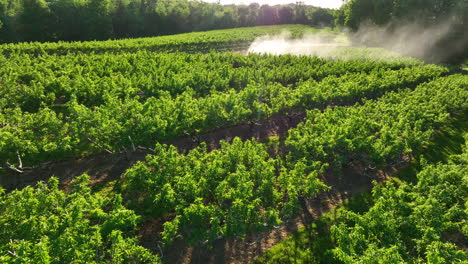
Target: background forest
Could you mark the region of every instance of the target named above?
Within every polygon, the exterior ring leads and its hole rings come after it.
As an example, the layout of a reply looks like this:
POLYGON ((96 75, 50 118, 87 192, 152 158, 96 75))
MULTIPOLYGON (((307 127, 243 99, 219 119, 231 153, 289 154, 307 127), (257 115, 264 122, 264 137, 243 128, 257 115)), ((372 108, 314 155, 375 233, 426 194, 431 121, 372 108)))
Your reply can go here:
POLYGON ((447 50, 454 50, 451 60, 462 61, 466 56, 467 32, 468 0, 346 0, 341 8, 337 10, 327 9, 305 5, 302 1, 293 4, 269 6, 256 4, 244 5, 223 5, 199 1, 179 0, 0 0, 0 43, 7 43, 29 41, 76 41, 130 38, 175 34, 186 32, 264 25, 293 24, 302 24, 318 27, 341 27, 355 31, 364 31, 367 38, 358 34, 356 40, 367 40, 366 44, 381 46, 388 39, 381 35, 374 35, 369 43, 367 27, 363 30, 361 25, 383 27, 387 33, 401 30, 402 26, 414 25, 410 36, 422 32, 427 28, 436 27, 446 27, 442 32, 428 32, 430 38, 439 40, 431 44, 435 49, 430 53, 443 53, 447 50), (432 36, 436 34, 443 36, 432 36))
POLYGON ((199 1, 177 0, 0 0, 0 43, 27 41, 53 41, 102 40, 114 38, 126 38, 163 35, 195 31, 264 25, 291 24, 306 24, 316 26, 332 26, 334 22, 333 10, 297 4, 271 6, 254 4, 248 6, 242 5, 237 6, 233 5, 227 6, 199 1))

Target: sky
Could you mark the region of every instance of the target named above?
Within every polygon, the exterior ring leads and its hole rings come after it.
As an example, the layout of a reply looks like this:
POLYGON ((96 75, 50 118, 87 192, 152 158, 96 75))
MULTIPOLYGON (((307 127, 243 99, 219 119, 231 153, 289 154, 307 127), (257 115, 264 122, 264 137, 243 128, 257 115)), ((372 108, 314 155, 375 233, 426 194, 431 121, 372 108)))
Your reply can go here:
MULTIPOLYGON (((219 2, 222 4, 249 4, 255 2, 261 4, 259 5, 266 4, 272 5, 281 4, 297 3, 297 0, 220 0, 219 2)), ((308 5, 318 6, 328 8, 338 8, 343 4, 343 0, 300 0, 303 2, 308 5)), ((218 2, 218 0, 204 0, 202 1, 209 2, 218 2)))

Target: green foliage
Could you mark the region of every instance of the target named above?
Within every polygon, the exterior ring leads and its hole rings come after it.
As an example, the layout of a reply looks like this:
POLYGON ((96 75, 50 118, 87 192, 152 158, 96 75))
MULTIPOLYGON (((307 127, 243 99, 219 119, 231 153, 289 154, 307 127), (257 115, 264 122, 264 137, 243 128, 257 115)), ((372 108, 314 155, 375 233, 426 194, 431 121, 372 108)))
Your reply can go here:
MULTIPOLYGON (((246 28, 237 28, 226 30, 215 30, 203 32, 195 32, 175 35, 146 38, 138 38, 102 41, 70 42, 44 43, 35 42, 29 43, 6 44, 0 45, 0 52, 6 55, 19 53, 23 54, 27 53, 32 55, 47 54, 55 54, 62 55, 70 53, 100 53, 109 52, 116 53, 135 52, 143 50, 162 52, 173 52, 177 51, 194 52, 209 52, 213 49, 220 51, 246 50, 253 41, 260 36, 269 35, 275 35, 279 34, 285 30, 291 32, 293 37, 299 37, 306 33, 312 32, 317 33, 317 29, 308 26, 300 25, 285 25, 283 26, 262 26, 246 28)), ((78 36, 91 34, 93 32, 85 32, 86 26, 79 24, 84 22, 82 21, 77 22, 74 18, 77 14, 68 14, 61 23, 64 24, 69 23, 69 26, 64 26, 63 30, 67 37, 72 39, 78 36)), ((62 7, 67 11, 71 11, 68 6, 62 7)), ((333 34, 328 31, 323 31, 323 34, 333 34)))
POLYGON ((440 23, 449 19, 455 19, 461 22, 466 21, 466 11, 468 7, 464 0, 430 0, 423 2, 416 0, 398 0, 394 1, 378 0, 350 0, 342 6, 337 18, 342 24, 355 30, 364 22, 369 21, 378 25, 384 25, 393 22, 416 22, 428 25, 440 23))
MULTIPOLYGON (((265 144, 235 139, 232 144, 223 143, 221 149, 207 152, 204 146, 196 148, 185 155, 179 154, 175 148, 157 145, 156 154, 148 157, 146 163, 139 163, 126 173, 122 187, 124 197, 129 200, 129 207, 159 218, 171 218, 164 225, 163 237, 167 243, 180 236, 192 243, 205 240, 210 241, 223 236, 229 237, 255 231, 278 224, 281 219, 295 214, 299 208, 299 199, 316 196, 317 192, 326 188, 317 178, 329 168, 337 170, 351 159, 368 164, 381 164, 385 162, 401 162, 404 156, 416 154, 430 138, 439 125, 446 121, 450 112, 465 108, 468 100, 466 75, 447 76, 419 86, 414 91, 406 90, 399 93, 390 93, 378 100, 365 102, 362 106, 346 107, 336 107, 322 112, 318 110, 310 111, 307 120, 291 131, 286 142, 288 153, 285 160, 281 156, 269 157, 265 144)), ((384 261, 399 260, 395 248, 380 251, 384 261)), ((391 240, 396 238, 389 234, 386 239, 391 240)), ((386 227, 377 226, 376 231, 386 227)))
POLYGON ((5 263, 149 263, 157 263, 159 259, 140 246, 134 237, 134 232, 139 218, 134 212, 126 209, 122 206, 121 201, 117 196, 115 200, 105 199, 91 193, 90 187, 86 187, 90 176, 84 175, 73 180, 70 186, 70 191, 65 192, 58 189, 58 178, 51 178, 47 184, 40 183, 35 187, 28 187, 8 193, 0 193, 0 262, 5 263))
MULTIPOLYGON (((404 183, 398 186, 391 181, 384 186, 376 185, 372 193, 372 197, 366 201, 354 197, 341 208, 332 211, 298 232, 259 258, 255 263, 455 263, 465 263, 467 258, 466 252, 460 250, 467 232, 466 224, 468 220, 467 201, 468 183, 467 162, 468 144, 461 155, 453 156, 448 164, 424 165, 423 169, 418 175, 416 184, 404 183), (362 209, 364 203, 369 206, 362 209)), ((362 106, 346 107, 339 107, 320 113, 319 111, 309 112, 308 120, 290 133, 286 146, 290 146, 289 164, 293 164, 300 158, 318 164, 329 164, 333 168, 351 160, 373 168, 371 157, 385 160, 384 165, 392 164, 394 155, 398 157, 404 153, 418 157, 423 148, 434 147, 426 142, 437 140, 431 137, 449 122, 454 122, 448 118, 453 113, 466 111, 468 79, 461 74, 437 79, 419 86, 415 90, 388 94, 378 100, 365 102, 362 106), (405 143, 409 135, 415 135, 410 144, 405 143), (404 131, 412 127, 411 134, 404 131), (391 152, 383 151, 390 148, 391 152)))
MULTIPOLYGON (((412 59, 334 61, 310 57, 255 55, 244 56, 230 53, 155 53, 151 51, 205 50, 212 47, 233 49, 231 45, 244 45, 259 35, 278 32, 283 27, 263 27, 155 38, 103 42, 1 45, 0 67, 0 162, 16 163, 18 153, 26 165, 44 161, 100 151, 104 148, 116 151, 133 143, 137 145, 156 145, 155 154, 128 170, 119 186, 127 206, 144 215, 158 218, 163 224, 162 240, 168 244, 181 237, 191 244, 239 236, 272 228, 298 212, 301 200, 313 197, 327 188, 318 178, 322 175, 341 171, 341 167, 351 161, 372 165, 403 162, 406 158, 416 156, 423 146, 452 113, 467 107, 467 77, 462 75, 445 76, 447 68, 422 63, 412 59), (195 135, 212 129, 309 109, 307 120, 290 132, 285 142, 261 143, 251 140, 243 142, 236 137, 232 143, 223 142, 220 149, 209 151, 204 144, 185 154, 161 143, 187 134, 195 135)), ((52 263, 91 262, 124 263, 157 262, 156 258, 138 245, 134 233, 139 217, 123 207, 120 195, 110 200, 91 193, 84 176, 77 179, 69 192, 59 191, 57 180, 5 194, 0 190, 0 261, 52 263)), ((407 259, 406 248, 414 244, 420 251, 418 256, 436 263, 460 259, 465 256, 443 240, 431 239, 441 233, 456 230, 466 233, 464 201, 455 201, 453 196, 466 197, 465 191, 447 187, 448 177, 434 179, 424 175, 423 185, 414 190, 428 195, 416 210, 406 203, 416 197, 405 192, 413 186, 376 189, 376 197, 400 197, 396 200, 384 199, 378 220, 364 227, 378 233, 386 244, 365 242, 369 233, 351 224, 339 227, 350 232, 336 232, 336 241, 343 241, 343 251, 335 250, 336 257, 345 261, 374 261, 376 254, 381 262, 400 262, 407 259), (409 235, 408 225, 418 221, 405 222, 409 212, 415 212, 425 225, 440 229, 416 229, 419 241, 403 237, 392 228, 399 225, 409 235), (454 203, 458 204, 443 214, 443 208, 454 203), (402 212, 391 211, 393 207, 402 208, 402 212)), ((94 11, 92 23, 105 23, 109 1, 76 1, 76 8, 83 6, 94 11)), ((188 9, 168 1, 161 1, 151 6, 161 15, 184 17, 188 9)), ((300 26, 289 26, 299 37, 306 29, 300 26)), ((264 6, 257 11, 263 15, 273 11, 264 6)), ((381 50, 365 49, 355 53, 376 53, 381 50)), ((97 31, 85 31, 90 36, 105 34, 97 31)), ((48 3, 38 2, 41 8, 51 8, 48 3)), ((361 216, 349 213, 350 222, 361 216)), ((66 2, 63 11, 70 11, 66 2)))
POLYGON ((116 151, 131 144, 129 135, 136 145, 151 145, 185 135, 201 133, 210 129, 268 117, 275 114, 292 112, 335 104, 347 104, 355 102, 364 97, 377 97, 388 91, 393 91, 429 80, 446 72, 445 68, 432 65, 422 65, 416 60, 396 59, 389 61, 331 61, 310 57, 224 54, 215 52, 206 55, 181 53, 159 54, 142 51, 134 54, 96 54, 42 55, 38 57, 23 54, 0 58, 5 67, 0 68, 1 83, 4 88, 0 92, 0 139, 1 162, 17 163, 17 152, 19 152, 26 166, 47 160, 78 155, 102 150, 101 146, 116 151), (297 71, 298 66, 305 70, 297 71))
POLYGON ((24 40, 29 41, 45 41, 49 39, 51 34, 51 25, 55 22, 50 10, 46 1, 42 0, 22 0, 23 6, 22 11, 19 16, 19 26, 24 35, 22 36, 24 40))
POLYGON ((292 196, 300 194, 309 198, 326 187, 318 179, 316 174, 304 174, 304 166, 298 165, 295 171, 289 172, 281 170, 281 176, 277 176, 279 172, 277 160, 270 158, 263 144, 252 141, 243 142, 237 138, 230 144, 223 142, 221 149, 208 152, 203 145, 191 151, 186 155, 179 154, 175 148, 157 145, 156 154, 148 157, 146 163, 139 163, 127 172, 123 180, 122 192, 132 207, 157 217, 170 216, 173 220, 164 223, 163 239, 168 244, 180 234, 191 244, 201 241, 213 241, 219 237, 242 236, 246 233, 266 230, 280 223, 280 218, 291 215, 297 211, 289 209, 290 203, 283 205, 287 195, 292 196))
POLYGON ((468 201, 468 188, 467 151, 463 155, 456 157, 456 161, 448 164, 428 165, 418 174, 418 183, 414 185, 404 183, 398 187, 390 183, 383 187, 375 186, 373 192, 373 199, 375 203, 368 212, 361 214, 347 212, 341 223, 330 228, 337 245, 333 252, 336 257, 345 263, 399 263, 403 262, 452 263, 463 263, 468 261, 468 254, 457 247, 450 239, 450 234, 459 234, 466 237, 466 227, 468 220, 466 205, 468 201))
POLYGON ((317 111, 310 111, 305 122, 289 132, 289 136, 285 144, 290 150, 288 157, 293 163, 300 158, 315 163, 319 161, 323 164, 330 164, 332 168, 338 168, 352 160, 357 160, 369 164, 382 164, 400 162, 406 156, 412 157, 422 149, 422 145, 429 140, 434 131, 447 120, 450 114, 464 108, 468 99, 466 91, 468 83, 466 76, 454 75, 449 77, 439 78, 432 82, 418 86, 414 92, 404 91, 397 93, 389 93, 379 100, 365 102, 362 106, 350 107, 337 107, 333 109, 327 109, 323 112, 317 111))

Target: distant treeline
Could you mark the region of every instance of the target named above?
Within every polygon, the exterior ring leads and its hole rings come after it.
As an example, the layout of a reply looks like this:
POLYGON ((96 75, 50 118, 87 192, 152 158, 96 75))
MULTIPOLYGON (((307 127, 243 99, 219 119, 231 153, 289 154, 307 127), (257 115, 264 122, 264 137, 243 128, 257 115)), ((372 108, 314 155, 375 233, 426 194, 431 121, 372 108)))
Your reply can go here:
POLYGON ((439 24, 443 22, 451 21, 457 24, 463 24, 467 25, 468 21, 468 0, 347 0, 346 2, 337 13, 337 23, 352 29, 356 31, 363 22, 369 22, 380 26, 397 23, 419 23, 427 26, 439 24))
POLYGON ((127 38, 173 34, 185 32, 264 25, 289 24, 303 24, 315 26, 334 26, 334 10, 308 6, 300 3, 274 6, 253 4, 247 5, 232 5, 226 6, 198 1, 178 0, 0 0, 0 43, 28 41, 57 41, 100 40, 116 38, 127 38))
MULTIPOLYGON (((400 33, 404 31, 409 32, 407 27, 412 27, 413 35, 421 35, 421 45, 431 45, 432 47, 424 57, 425 59, 455 63, 463 62, 468 56, 468 0, 347 0, 345 4, 335 13, 336 17, 336 24, 366 34, 366 30, 369 25, 380 27, 384 30, 386 35, 391 34, 395 36, 402 36, 400 33)), ((371 40, 378 46, 383 45, 387 38, 376 36, 371 40)), ((359 41, 369 41, 369 34, 364 38, 361 34, 357 34, 359 41)), ((408 41, 405 37, 402 41, 408 41)))

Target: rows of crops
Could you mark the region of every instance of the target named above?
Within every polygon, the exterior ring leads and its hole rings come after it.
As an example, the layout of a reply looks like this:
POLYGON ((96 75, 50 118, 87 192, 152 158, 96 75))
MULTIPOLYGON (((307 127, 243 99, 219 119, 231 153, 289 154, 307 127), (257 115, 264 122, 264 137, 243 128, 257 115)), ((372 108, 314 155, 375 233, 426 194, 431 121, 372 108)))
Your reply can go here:
MULTIPOLYGON (((468 259, 468 255, 465 249, 466 244, 468 212, 467 208, 468 186, 468 135, 465 128, 465 134, 449 135, 443 134, 438 137, 455 136, 464 140, 460 146, 456 144, 456 154, 450 152, 445 154, 446 161, 441 162, 439 155, 434 163, 425 159, 426 155, 418 156, 416 165, 421 167, 411 182, 396 180, 381 185, 376 183, 370 195, 356 200, 349 206, 335 210, 320 219, 312 232, 305 229, 292 236, 258 259, 254 263, 388 263, 465 263, 468 259)), ((438 152, 447 146, 436 146, 438 152)), ((451 146, 456 142, 450 141, 451 146)))
MULTIPOLYGON (((320 190, 326 188, 316 177, 324 171, 339 165, 351 156, 363 162, 388 162, 416 152, 438 126, 444 123, 450 113, 465 107, 468 100, 466 76, 449 76, 417 87, 414 91, 408 90, 397 93, 390 93, 377 100, 366 101, 362 106, 340 107, 323 111, 311 111, 303 124, 289 133, 286 143, 290 152, 272 158, 266 150, 276 145, 236 140, 232 143, 224 143, 222 148, 208 153, 202 146, 185 155, 179 154, 173 147, 157 146, 157 154, 149 157, 147 163, 140 163, 126 173, 122 185, 122 193, 128 206, 137 212, 167 219, 168 214, 174 216, 164 224, 163 241, 169 243, 179 235, 192 243, 207 240, 211 241, 221 236, 232 236, 265 229, 279 224, 281 220, 297 211, 299 197, 312 197, 320 190)), ((44 184, 34 189, 30 187, 2 195, 2 237, 9 240, 3 241, 3 260, 14 260, 9 252, 14 252, 29 260, 70 258, 79 260, 111 258, 116 262, 132 258, 143 260, 152 258, 147 251, 139 247, 128 237, 135 227, 138 217, 121 205, 121 198, 106 202, 90 193, 84 177, 77 180, 70 193, 66 194, 58 190, 56 180, 52 180, 48 187, 44 184), (69 255, 63 255, 63 247, 75 248, 69 255), (123 247, 130 251, 119 257, 119 250, 123 247), (62 242, 64 231, 71 241, 62 242), (73 255, 88 250, 90 255, 73 255), (113 246, 106 248, 106 242, 113 246)))
POLYGON ((397 263, 418 261, 432 263, 462 263, 468 261, 468 252, 459 248, 464 243, 447 237, 468 236, 467 226, 468 212, 466 205, 468 194, 468 145, 466 145, 463 154, 452 158, 452 162, 447 164, 427 165, 417 176, 418 182, 414 185, 404 183, 398 186, 390 184, 384 187, 375 187, 373 194, 374 204, 369 211, 361 215, 351 212, 345 212, 340 224, 332 227, 333 238, 337 241, 337 247, 332 251, 336 258, 346 263, 353 263, 375 259, 376 254, 383 263, 397 263))
MULTIPOLYGON (((43 162, 107 151, 117 151, 137 145, 154 148, 154 153, 127 170, 110 193, 98 193, 91 190, 88 174, 77 178, 62 191, 57 178, 18 190, 7 192, 0 188, 0 263, 158 263, 164 248, 180 239, 191 245, 211 245, 221 238, 244 237, 249 234, 269 230, 298 214, 303 200, 316 197, 319 192, 333 188, 320 181, 321 176, 338 177, 343 167, 351 161, 372 168, 406 161, 417 155, 438 129, 448 122, 450 115, 468 108, 468 75, 451 75, 446 68, 410 59, 374 60, 330 60, 304 56, 243 55, 217 52, 191 54, 177 50, 193 51, 192 46, 201 51, 213 44, 219 49, 232 49, 231 43, 241 44, 260 35, 279 31, 281 27, 264 27, 148 39, 77 43, 4 45, 0 47, 0 110, 0 149, 1 177, 16 177, 12 171, 43 162), (308 112, 305 120, 281 138, 273 137, 263 141, 234 139, 230 142, 220 142, 220 148, 209 151, 205 143, 184 154, 164 143, 188 135, 197 135, 214 129, 296 112, 308 112), (139 245, 137 230, 143 218, 156 221, 161 232, 153 241, 160 251, 153 253, 139 245), (172 53, 153 53, 161 49, 172 53)), ((351 263, 371 258, 376 251, 390 261, 415 258, 439 259, 452 254, 455 261, 467 257, 454 246, 442 243, 436 237, 439 232, 455 229, 465 232, 466 212, 465 156, 460 156, 457 164, 426 168, 418 186, 390 186, 375 192, 385 198, 365 215, 354 215, 333 229, 338 247, 332 252, 337 260, 351 263), (427 217, 425 224, 433 229, 416 228, 416 235, 395 235, 389 243, 387 234, 379 229, 390 226, 400 213, 378 215, 396 203, 405 215, 409 205, 415 213, 409 225, 416 226, 426 205, 417 195, 443 201, 434 204, 433 215, 443 216, 445 227, 427 217), (412 242, 422 251, 405 255, 403 244, 410 248, 412 242), (373 225, 369 218, 382 218, 382 225, 373 225), (439 196, 439 191, 454 190, 452 196, 439 196), (427 180, 433 171, 442 177, 427 180), (439 247, 445 256, 431 254, 439 247), (409 204, 401 204, 397 195, 409 204), (455 189, 457 180, 464 183, 455 189)), ((310 29, 300 26, 289 26, 298 35, 310 29)))
POLYGON ((189 134, 198 134, 211 129, 269 117, 274 114, 291 112, 334 104, 352 103, 363 97, 376 97, 387 91, 415 85, 447 73, 445 68, 432 65, 420 65, 417 61, 407 60, 388 62, 330 61, 309 57, 220 54, 212 53, 207 55, 182 53, 162 54, 141 52, 134 54, 85 56, 81 55, 50 56, 46 55, 36 58, 25 55, 11 57, 4 63, 7 67, 0 69, 1 83, 3 88, 0 92, 0 136, 3 140, 0 144, 1 162, 17 163, 18 152, 22 157, 25 165, 33 165, 47 160, 73 156, 107 149, 113 151, 128 147, 132 144, 148 146, 189 134))
POLYGON ((34 187, 27 187, 19 191, 14 191, 7 194, 0 192, 0 227, 0 263, 6 263, 155 263, 159 259, 140 246, 135 238, 135 230, 140 218, 134 212, 123 207, 118 195, 114 199, 104 198, 99 195, 93 194, 88 185, 89 176, 84 175, 74 180, 69 191, 65 192, 59 189, 59 181, 55 178, 51 178, 47 184, 41 183, 34 187))
POLYGON ((444 123, 450 113, 462 109, 468 100, 467 78, 462 76, 450 76, 419 86, 413 91, 408 90, 397 93, 391 93, 378 100, 365 102, 362 106, 338 107, 321 112, 317 110, 309 112, 306 121, 290 132, 285 144, 289 152, 271 158, 267 151, 268 144, 236 140, 231 144, 224 143, 221 149, 208 152, 202 146, 185 155, 180 155, 174 147, 157 146, 155 155, 148 158, 147 163, 140 163, 128 171, 124 178, 123 193, 134 210, 143 209, 142 213, 151 213, 158 218, 170 214, 176 214, 173 220, 165 224, 164 238, 171 240, 179 234, 191 242, 213 240, 220 236, 232 236, 251 231, 258 231, 280 224, 281 220, 296 213, 299 208, 298 197, 310 198, 326 187, 316 178, 328 169, 336 170, 350 159, 372 165, 380 165, 401 160, 403 156, 409 156, 421 149, 421 145, 428 140, 436 128, 444 123))
POLYGON ((287 56, 280 57, 268 56, 244 56, 233 54, 211 53, 206 55, 181 53, 167 54, 144 52, 135 53, 94 55, 88 56, 71 54, 63 56, 54 55, 50 56, 45 55, 37 58, 23 54, 1 59, 3 66, 1 70, 2 84, 5 88, 2 92, 2 107, 17 107, 30 112, 36 112, 41 105, 50 107, 70 101, 73 96, 78 102, 88 107, 103 105, 105 95, 114 96, 120 99, 139 95, 143 101, 150 97, 159 97, 167 93, 173 97, 189 91, 193 97, 204 97, 216 91, 225 92, 231 89, 239 91, 251 83, 267 84, 273 82, 296 86, 298 82, 311 79, 320 80, 330 75, 340 76, 347 73, 368 72, 389 69, 395 70, 420 64, 417 60, 402 59, 389 62, 361 62, 349 61, 345 62, 331 61, 315 58, 287 56))
MULTIPOLYGON (((226 30, 215 30, 207 32, 198 32, 168 36, 102 41, 70 42, 44 43, 30 43, 8 44, 0 45, 0 54, 8 55, 29 53, 33 55, 48 54, 87 53, 97 53, 110 52, 115 53, 134 52, 144 50, 156 52, 172 52, 176 51, 193 52, 207 52, 213 49, 220 51, 237 51, 246 50, 252 41, 261 36, 270 35, 276 35, 286 31, 291 33, 292 37, 299 37, 307 33, 317 33, 319 30, 303 25, 282 25, 280 26, 264 26, 245 28, 237 28, 226 30)), ((337 35, 331 32, 320 32, 320 34, 331 36, 337 35)))

